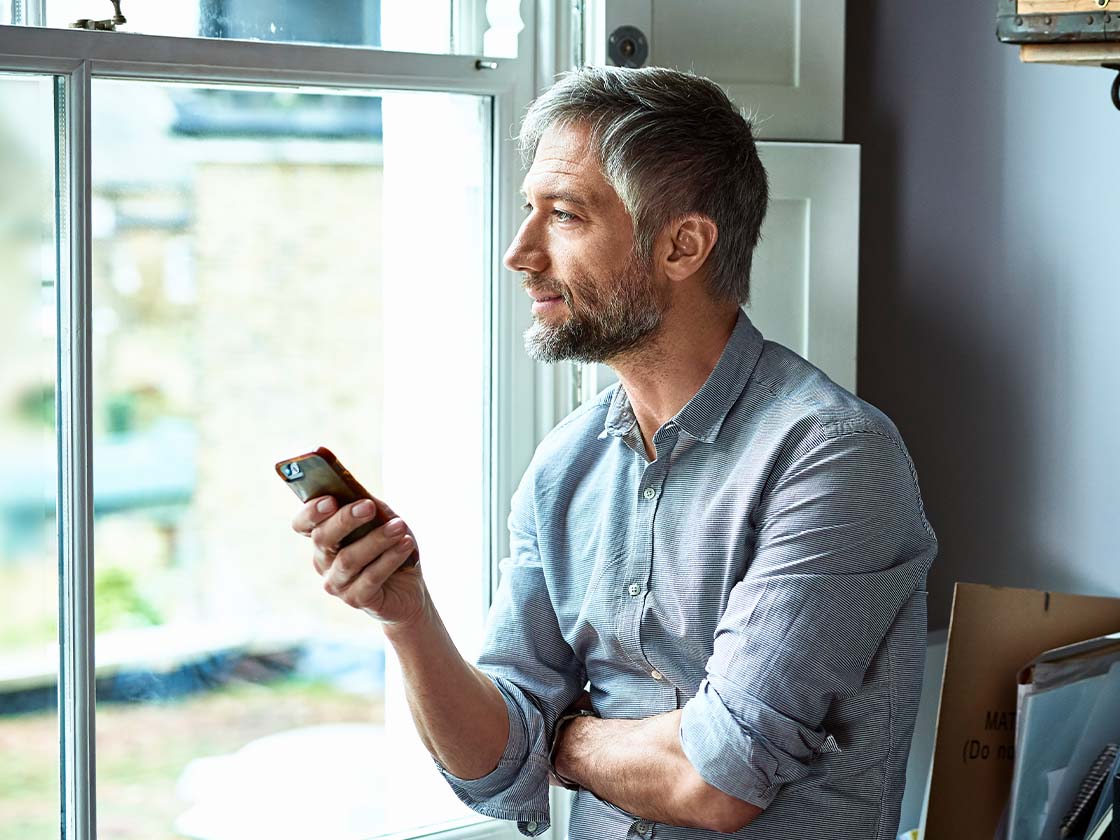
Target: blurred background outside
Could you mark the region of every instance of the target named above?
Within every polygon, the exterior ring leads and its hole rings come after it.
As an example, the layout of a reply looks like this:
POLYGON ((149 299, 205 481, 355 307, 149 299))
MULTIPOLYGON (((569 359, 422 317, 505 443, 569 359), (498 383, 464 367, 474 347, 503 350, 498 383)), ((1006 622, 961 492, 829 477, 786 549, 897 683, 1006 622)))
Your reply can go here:
MULTIPOLYGON (((412 730, 396 667, 375 622, 323 593, 306 542, 288 528, 298 502, 273 471, 274 462, 327 444, 371 491, 384 495, 417 531, 430 587, 466 657, 475 656, 483 617, 485 502, 484 418, 488 351, 486 241, 489 103, 480 97, 430 93, 355 94, 96 81, 93 90, 93 393, 98 829, 101 838, 364 837, 469 815, 439 778, 412 730)), ((0 334, 0 598, 0 840, 58 837, 58 559, 56 511, 56 251, 53 80, 0 74, 0 304, 7 326, 0 334)))

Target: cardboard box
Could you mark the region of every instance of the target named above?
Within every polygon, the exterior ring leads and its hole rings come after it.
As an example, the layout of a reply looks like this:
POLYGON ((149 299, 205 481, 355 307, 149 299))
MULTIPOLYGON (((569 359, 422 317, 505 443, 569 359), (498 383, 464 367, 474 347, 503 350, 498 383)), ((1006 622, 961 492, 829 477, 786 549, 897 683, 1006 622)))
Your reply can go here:
POLYGON ((928 840, 993 840, 1009 797, 1013 769, 1018 671, 1043 651, 1120 630, 1120 598, 1096 597, 960 583, 955 588, 946 652, 924 837, 928 840))

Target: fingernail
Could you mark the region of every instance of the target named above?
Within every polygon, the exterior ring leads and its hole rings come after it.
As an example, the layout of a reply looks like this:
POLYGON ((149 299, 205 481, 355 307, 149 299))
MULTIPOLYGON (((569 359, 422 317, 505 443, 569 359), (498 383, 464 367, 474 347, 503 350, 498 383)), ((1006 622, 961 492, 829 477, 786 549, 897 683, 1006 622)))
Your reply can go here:
POLYGON ((395 518, 386 525, 385 532, 387 536, 397 536, 404 532, 406 528, 405 524, 401 518, 395 518))
POLYGON ((319 501, 316 506, 317 511, 321 513, 328 513, 333 511, 335 507, 335 502, 333 498, 328 497, 319 501))
POLYGON ((376 510, 375 504, 369 500, 363 500, 354 505, 352 512, 355 517, 360 518, 366 518, 372 516, 376 510))

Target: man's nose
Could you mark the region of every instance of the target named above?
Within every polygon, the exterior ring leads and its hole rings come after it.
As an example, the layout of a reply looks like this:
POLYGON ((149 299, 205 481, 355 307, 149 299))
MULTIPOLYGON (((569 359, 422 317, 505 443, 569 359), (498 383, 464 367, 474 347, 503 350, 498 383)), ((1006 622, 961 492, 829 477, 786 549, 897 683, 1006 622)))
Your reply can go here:
POLYGON ((548 263, 547 255, 541 245, 532 225, 532 218, 527 218, 521 226, 517 234, 504 255, 503 261, 505 266, 512 271, 516 272, 537 274, 545 271, 548 263))

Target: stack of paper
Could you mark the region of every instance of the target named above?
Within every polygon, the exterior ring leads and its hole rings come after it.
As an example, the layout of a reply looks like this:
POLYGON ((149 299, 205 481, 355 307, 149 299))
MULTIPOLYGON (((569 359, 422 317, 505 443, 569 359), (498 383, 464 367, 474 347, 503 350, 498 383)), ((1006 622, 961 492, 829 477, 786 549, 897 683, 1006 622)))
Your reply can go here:
MULTIPOLYGON (((1007 840, 1049 840, 1060 837, 1060 825, 1074 804, 1083 782, 1106 744, 1120 742, 1120 634, 1113 634, 1051 650, 1040 655, 1020 672, 1015 742, 1015 757, 1007 840)), ((1091 818, 1085 840, 1090 840, 1095 823, 1091 818)))

